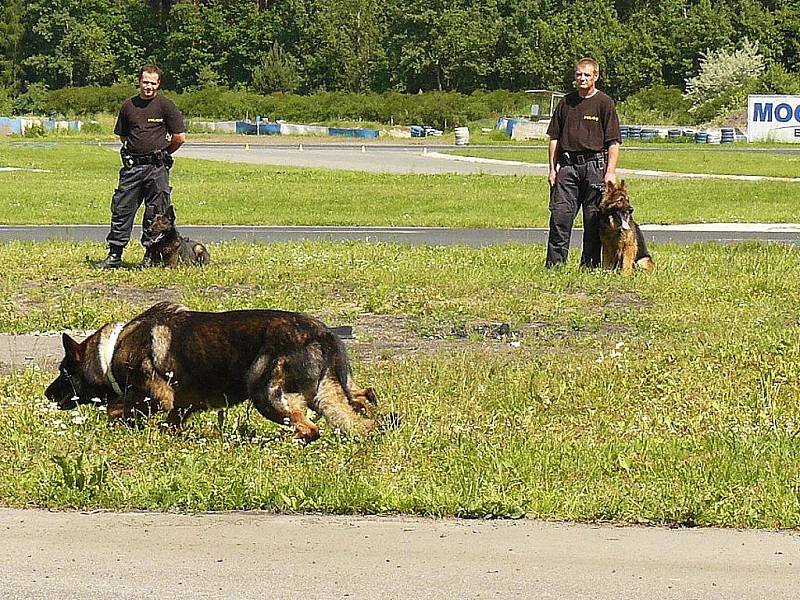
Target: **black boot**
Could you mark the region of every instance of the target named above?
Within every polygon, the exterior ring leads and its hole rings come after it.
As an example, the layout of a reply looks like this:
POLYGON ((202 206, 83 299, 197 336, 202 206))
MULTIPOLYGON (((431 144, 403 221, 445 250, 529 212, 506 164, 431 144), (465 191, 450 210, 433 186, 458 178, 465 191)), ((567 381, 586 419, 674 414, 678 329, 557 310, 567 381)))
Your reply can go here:
POLYGON ((122 257, 123 247, 114 245, 109 245, 109 253, 107 257, 101 261, 97 262, 93 264, 94 268, 101 269, 115 269, 122 266, 122 257))

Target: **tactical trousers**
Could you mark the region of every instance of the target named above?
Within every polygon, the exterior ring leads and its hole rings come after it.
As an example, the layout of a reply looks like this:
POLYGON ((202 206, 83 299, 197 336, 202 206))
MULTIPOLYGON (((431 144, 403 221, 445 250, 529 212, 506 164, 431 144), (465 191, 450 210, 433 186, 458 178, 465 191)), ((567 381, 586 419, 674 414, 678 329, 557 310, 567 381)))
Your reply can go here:
POLYGON ((163 165, 143 164, 130 167, 123 166, 120 170, 118 187, 111 200, 111 229, 106 239, 109 245, 124 246, 129 242, 137 210, 143 202, 145 206, 142 225, 143 228, 141 242, 147 248, 153 241, 148 235, 147 231, 156 214, 165 212, 171 203, 171 187, 169 183, 169 170, 163 165))
POLYGON ((546 263, 547 267, 563 265, 567 260, 573 224, 579 208, 582 208, 584 232, 583 237, 583 246, 580 264, 585 267, 596 267, 600 265, 601 247, 599 232, 599 205, 602 197, 605 169, 605 158, 601 153, 582 164, 563 164, 558 171, 555 184, 550 189, 550 219, 546 263))

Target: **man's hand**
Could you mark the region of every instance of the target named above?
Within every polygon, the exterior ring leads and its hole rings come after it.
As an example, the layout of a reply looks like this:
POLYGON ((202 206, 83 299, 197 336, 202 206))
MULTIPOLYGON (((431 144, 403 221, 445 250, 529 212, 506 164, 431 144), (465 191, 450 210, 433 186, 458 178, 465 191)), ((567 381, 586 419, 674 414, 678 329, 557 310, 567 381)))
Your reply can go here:
POLYGON ((557 171, 555 169, 551 168, 548 176, 548 180, 549 184, 551 187, 555 185, 557 175, 557 171))

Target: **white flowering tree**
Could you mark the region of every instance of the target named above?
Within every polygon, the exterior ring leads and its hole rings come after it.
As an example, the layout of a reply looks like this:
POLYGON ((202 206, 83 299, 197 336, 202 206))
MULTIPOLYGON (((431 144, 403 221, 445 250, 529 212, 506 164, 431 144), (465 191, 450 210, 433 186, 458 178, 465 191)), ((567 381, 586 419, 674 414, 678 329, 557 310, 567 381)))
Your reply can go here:
POLYGON ((699 74, 686 81, 686 98, 692 102, 693 109, 696 109, 703 104, 735 89, 763 74, 767 66, 765 57, 759 53, 758 42, 751 42, 745 38, 740 49, 732 50, 721 49, 708 51, 702 54, 699 74))

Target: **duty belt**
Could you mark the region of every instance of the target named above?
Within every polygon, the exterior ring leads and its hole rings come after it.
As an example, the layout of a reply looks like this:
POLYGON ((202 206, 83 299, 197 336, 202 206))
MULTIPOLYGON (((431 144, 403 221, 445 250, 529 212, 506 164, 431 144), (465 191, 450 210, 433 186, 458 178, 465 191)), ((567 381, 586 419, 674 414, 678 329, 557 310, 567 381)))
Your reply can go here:
POLYGON ((559 157, 558 162, 563 165, 582 165, 587 163, 605 157, 605 151, 596 152, 594 151, 584 151, 582 152, 562 152, 559 157))
POLYGON ((158 151, 147 154, 137 155, 129 154, 125 152, 122 152, 122 160, 124 165, 128 167, 143 165, 165 165, 165 160, 164 155, 167 154, 163 151, 158 151))

